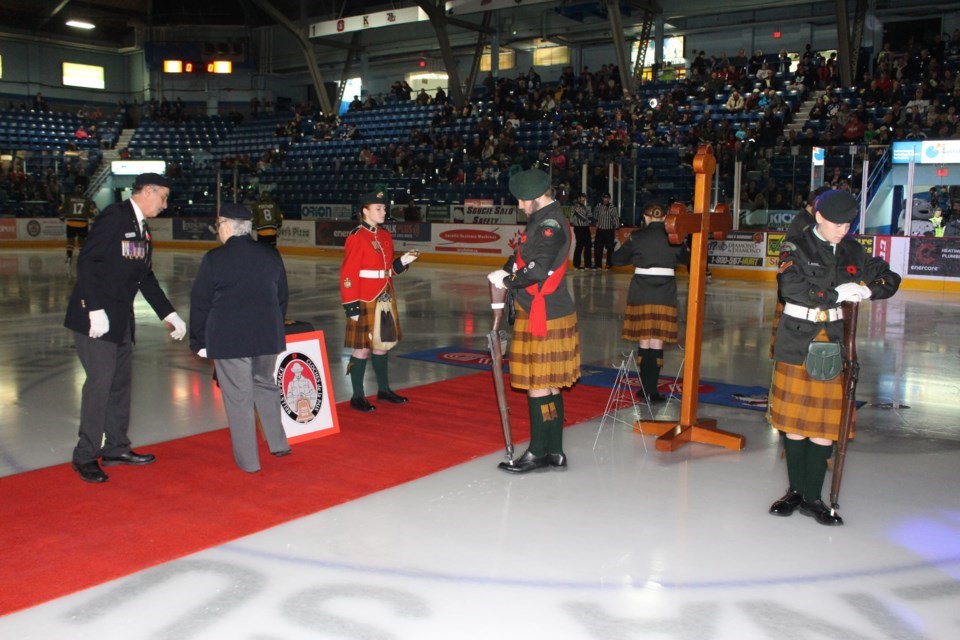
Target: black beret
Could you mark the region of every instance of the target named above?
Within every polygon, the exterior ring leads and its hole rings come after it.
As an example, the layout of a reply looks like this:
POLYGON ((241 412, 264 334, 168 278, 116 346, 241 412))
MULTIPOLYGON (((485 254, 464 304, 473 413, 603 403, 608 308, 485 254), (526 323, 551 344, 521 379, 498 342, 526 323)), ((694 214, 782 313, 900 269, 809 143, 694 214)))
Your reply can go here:
POLYGON ((238 220, 251 220, 252 216, 251 212, 247 207, 242 204, 236 203, 222 203, 219 213, 220 217, 238 220))
POLYGON ((137 176, 133 187, 135 191, 145 186, 151 185, 170 188, 170 181, 165 177, 156 173, 145 173, 137 176))
POLYGON ((827 220, 836 224, 840 224, 851 223, 856 217, 858 213, 858 207, 857 202, 853 195, 849 192, 844 190, 830 190, 819 196, 815 202, 815 211, 817 211, 827 220))
POLYGON ((512 195, 519 200, 533 200, 541 196, 547 192, 550 186, 550 176, 542 170, 536 169, 531 169, 518 172, 511 176, 509 182, 509 189, 512 195))

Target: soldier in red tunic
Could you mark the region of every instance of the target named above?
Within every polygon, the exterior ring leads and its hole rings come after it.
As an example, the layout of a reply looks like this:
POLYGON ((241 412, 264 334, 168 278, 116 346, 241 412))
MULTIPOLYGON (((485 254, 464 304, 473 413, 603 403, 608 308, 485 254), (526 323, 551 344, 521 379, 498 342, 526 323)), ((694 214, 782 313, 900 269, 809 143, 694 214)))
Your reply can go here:
POLYGON ((395 404, 405 404, 408 399, 393 392, 389 387, 387 368, 387 353, 402 337, 398 319, 396 298, 392 279, 394 275, 404 272, 419 255, 415 250, 395 258, 392 238, 389 232, 380 227, 386 217, 387 198, 383 191, 367 193, 360 200, 361 224, 352 231, 345 242, 345 253, 340 275, 341 298, 347 318, 345 346, 354 349, 347 370, 351 378, 353 393, 350 403, 351 408, 365 412, 375 411, 375 407, 365 397, 363 382, 367 359, 371 359, 378 383, 378 399, 395 404))

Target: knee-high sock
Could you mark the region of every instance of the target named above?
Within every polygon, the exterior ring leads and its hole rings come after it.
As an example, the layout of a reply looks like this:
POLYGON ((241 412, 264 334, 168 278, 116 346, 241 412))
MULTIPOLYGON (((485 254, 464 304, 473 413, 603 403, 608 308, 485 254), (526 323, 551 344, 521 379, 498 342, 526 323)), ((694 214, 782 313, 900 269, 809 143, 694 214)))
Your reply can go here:
POLYGON ((371 354, 370 360, 371 359, 377 382, 379 391, 385 392, 390 390, 388 379, 388 354, 371 354))
POLYGON ((651 390, 647 393, 656 394, 659 382, 660 373, 663 365, 663 349, 648 349, 648 354, 650 357, 650 378, 651 390))
POLYGON ((803 495, 804 500, 809 502, 821 499, 821 493, 827 467, 827 462, 832 453, 832 445, 824 446, 809 441, 806 452, 804 468, 803 495))
POLYGON ((644 394, 648 395, 652 392, 648 387, 648 374, 650 358, 649 353, 650 350, 646 348, 638 348, 636 361, 638 370, 639 379, 642 389, 640 396, 644 394))
POLYGON ((363 398, 365 397, 363 380, 366 368, 367 360, 358 358, 351 356, 349 363, 348 370, 351 380, 353 393, 352 398, 363 398))
POLYGON ((784 449, 786 455, 789 489, 803 494, 804 489, 805 465, 806 453, 809 442, 806 438, 798 440, 784 437, 784 449))
POLYGON ((550 423, 556 418, 557 410, 554 395, 541 397, 528 397, 531 427, 531 437, 528 449, 533 455, 541 456, 549 452, 551 444, 551 433, 550 423))
POLYGON ((563 453, 562 446, 564 418, 564 409, 562 393, 547 396, 553 403, 552 411, 549 407, 543 411, 547 414, 554 416, 545 422, 545 429, 547 433, 547 453, 554 454, 558 454, 563 453))
POLYGON ((642 386, 646 396, 653 397, 657 392, 657 386, 659 374, 656 357, 656 350, 647 348, 638 350, 640 360, 639 373, 642 386))

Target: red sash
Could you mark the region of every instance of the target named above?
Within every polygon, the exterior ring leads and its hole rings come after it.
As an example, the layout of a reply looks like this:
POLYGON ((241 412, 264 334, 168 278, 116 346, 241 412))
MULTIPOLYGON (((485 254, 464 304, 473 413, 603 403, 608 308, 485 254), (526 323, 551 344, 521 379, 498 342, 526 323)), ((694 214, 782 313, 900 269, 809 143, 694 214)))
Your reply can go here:
MULTIPOLYGON (((567 268, 568 261, 565 255, 562 264, 548 276, 541 286, 535 282, 524 289, 533 296, 529 318, 529 323, 531 334, 536 337, 545 337, 547 333, 547 317, 545 296, 554 293, 559 285, 567 268)), ((526 264, 518 251, 515 262, 518 269, 522 269, 526 264)))

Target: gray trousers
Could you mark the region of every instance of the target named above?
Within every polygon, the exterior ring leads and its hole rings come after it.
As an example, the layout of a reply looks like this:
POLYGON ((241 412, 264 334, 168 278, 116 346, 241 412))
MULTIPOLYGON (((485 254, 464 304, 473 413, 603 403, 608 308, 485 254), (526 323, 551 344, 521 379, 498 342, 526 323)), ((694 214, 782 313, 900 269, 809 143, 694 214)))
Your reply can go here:
POLYGON ((279 452, 290 448, 280 419, 280 389, 273 378, 276 354, 252 357, 214 360, 228 421, 235 460, 239 468, 248 472, 257 472, 260 467, 256 429, 255 410, 258 415, 270 452, 279 452))
POLYGON ((72 460, 76 465, 95 461, 101 456, 118 456, 130 451, 131 445, 127 432, 129 427, 132 379, 132 344, 129 330, 120 344, 101 339, 95 339, 78 332, 72 332, 77 353, 86 375, 81 398, 81 412, 78 442, 73 452, 72 460))

